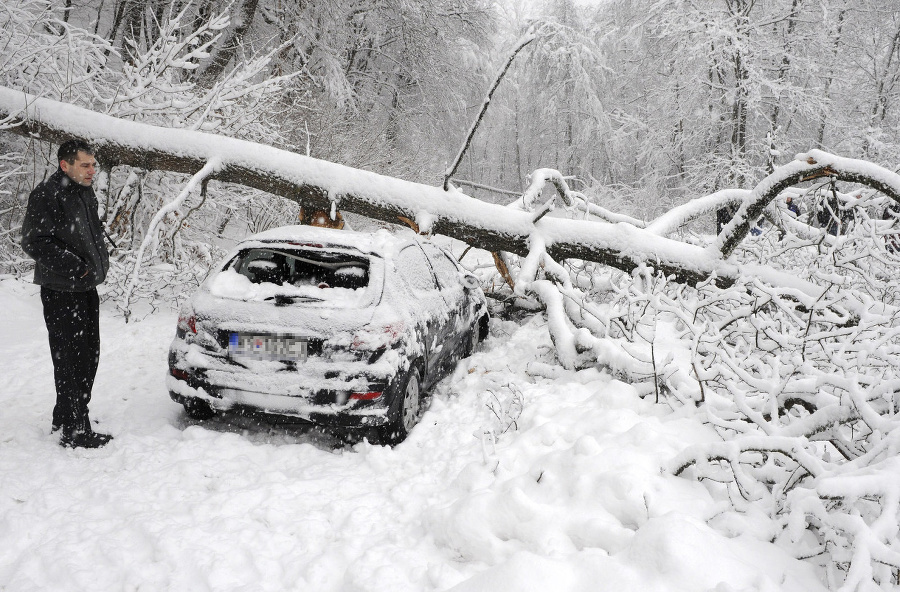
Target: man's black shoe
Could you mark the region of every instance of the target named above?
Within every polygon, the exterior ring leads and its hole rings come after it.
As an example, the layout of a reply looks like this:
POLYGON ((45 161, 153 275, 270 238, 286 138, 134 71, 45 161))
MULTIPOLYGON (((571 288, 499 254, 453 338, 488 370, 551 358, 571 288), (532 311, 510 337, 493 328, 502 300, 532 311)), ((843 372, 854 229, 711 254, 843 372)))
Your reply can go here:
POLYGON ((87 448, 91 449, 103 447, 114 438, 110 435, 94 432, 75 432, 71 434, 63 434, 60 440, 60 445, 69 448, 87 448))

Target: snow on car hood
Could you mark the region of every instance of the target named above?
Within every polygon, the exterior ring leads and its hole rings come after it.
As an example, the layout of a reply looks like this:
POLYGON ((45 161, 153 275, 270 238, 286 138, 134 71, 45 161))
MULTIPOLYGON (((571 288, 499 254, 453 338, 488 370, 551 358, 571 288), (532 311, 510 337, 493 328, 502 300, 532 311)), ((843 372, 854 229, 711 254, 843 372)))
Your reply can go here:
POLYGON ((226 299, 265 302, 274 300, 278 297, 295 299, 295 305, 309 305, 314 307, 349 308, 366 306, 371 299, 369 287, 353 289, 334 287, 323 289, 311 285, 299 286, 288 284, 278 285, 266 282, 257 285, 232 269, 227 269, 216 274, 210 281, 208 288, 212 295, 226 299))
POLYGON ((234 331, 256 331, 264 333, 275 333, 305 335, 313 337, 326 337, 344 331, 353 331, 370 323, 375 313, 377 306, 353 307, 322 306, 322 302, 301 302, 280 306, 271 301, 235 298, 234 295, 218 295, 202 289, 195 296, 191 304, 198 323, 234 331))
MULTIPOLYGON (((193 298, 191 306, 199 324, 209 330, 219 330, 290 334, 326 338, 336 343, 360 345, 373 349, 402 333, 412 339, 415 326, 431 315, 441 319, 450 313, 440 298, 431 302, 416 297, 403 282, 386 281, 386 277, 395 278, 398 253, 405 247, 418 241, 413 231, 360 233, 302 226, 275 228, 241 242, 224 261, 230 261, 245 249, 308 248, 347 253, 348 257, 368 259, 369 282, 367 286, 355 289, 335 287, 321 289, 314 285, 296 285, 265 282, 255 283, 229 266, 210 275, 193 298)), ((454 300, 453 295, 445 294, 447 300, 454 300)))

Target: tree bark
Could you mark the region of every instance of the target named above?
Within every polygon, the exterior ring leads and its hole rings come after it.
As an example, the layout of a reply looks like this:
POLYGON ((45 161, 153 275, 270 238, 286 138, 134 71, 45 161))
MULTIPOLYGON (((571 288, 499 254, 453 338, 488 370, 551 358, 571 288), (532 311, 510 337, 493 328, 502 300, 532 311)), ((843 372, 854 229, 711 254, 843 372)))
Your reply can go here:
MULTIPOLYGON (((845 16, 847 9, 839 10, 836 20, 835 30, 832 34, 833 38, 830 60, 828 62, 827 71, 827 75, 825 76, 822 94, 826 101, 831 100, 831 94, 830 90, 834 79, 835 65, 838 61, 840 50, 842 29, 845 16)), ((817 146, 821 149, 824 145, 824 141, 827 121, 826 113, 824 111, 820 114, 820 118, 817 136, 817 146)))
POLYGON ((196 80, 198 85, 205 88, 211 88, 221 76, 229 62, 234 58, 238 48, 241 44, 244 36, 251 24, 257 8, 258 0, 244 0, 234 12, 238 15, 236 19, 233 18, 226 37, 218 46, 214 52, 210 63, 197 76, 196 80))

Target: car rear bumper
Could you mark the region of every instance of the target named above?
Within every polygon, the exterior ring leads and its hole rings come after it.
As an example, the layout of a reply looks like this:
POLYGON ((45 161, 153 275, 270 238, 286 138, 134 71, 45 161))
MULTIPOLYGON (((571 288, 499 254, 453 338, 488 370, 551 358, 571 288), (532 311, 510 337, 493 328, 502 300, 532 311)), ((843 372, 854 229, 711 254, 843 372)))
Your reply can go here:
POLYGON ((331 358, 318 353, 297 364, 232 359, 224 352, 211 351, 176 337, 169 351, 167 386, 172 399, 183 404, 192 400, 203 400, 215 411, 239 411, 244 414, 258 413, 289 420, 350 428, 377 427, 388 423, 388 413, 392 403, 390 387, 400 370, 402 357, 392 351, 372 363, 367 359, 357 359, 345 354, 338 358, 331 358))
POLYGON ((215 411, 230 411, 247 415, 258 414, 285 421, 314 424, 348 429, 378 427, 388 423, 389 393, 387 388, 382 388, 380 396, 374 400, 364 401, 351 400, 345 403, 316 404, 316 400, 343 398, 344 393, 324 392, 312 392, 307 396, 292 396, 258 392, 243 389, 219 387, 191 377, 184 380, 168 374, 166 383, 171 399, 182 404, 194 400, 203 400, 215 411))

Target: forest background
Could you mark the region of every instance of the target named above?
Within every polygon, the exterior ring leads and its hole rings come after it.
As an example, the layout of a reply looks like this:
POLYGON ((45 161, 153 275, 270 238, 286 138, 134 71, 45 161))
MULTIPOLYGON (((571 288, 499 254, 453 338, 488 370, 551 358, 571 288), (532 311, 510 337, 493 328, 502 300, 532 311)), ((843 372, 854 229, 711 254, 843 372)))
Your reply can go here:
MULTIPOLYGON (((881 1, 808 0, 612 1, 487 2, 482 0, 299 2, 249 0, 233 2, 14 0, 0 8, 0 80, 5 86, 137 121, 213 132, 262 142, 322 159, 426 184, 439 184, 478 111, 489 84, 524 34, 536 36, 506 72, 455 178, 511 193, 464 186, 475 197, 504 204, 523 192, 531 171, 548 166, 569 175, 570 185, 611 210, 648 220, 692 198, 754 182, 801 151, 815 148, 883 163, 898 162, 897 106, 900 74, 900 12, 881 1)), ((297 204, 261 192, 221 185, 168 219, 168 244, 155 253, 163 262, 182 267, 215 258, 211 251, 230 226, 239 234, 297 220, 297 204)), ((27 273, 30 263, 16 245, 27 193, 56 165, 49 144, 0 136, 0 273, 27 273)), ((127 259, 161 206, 178 193, 179 176, 119 167, 100 177, 104 221, 127 259)))

